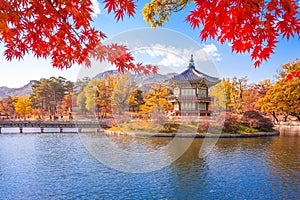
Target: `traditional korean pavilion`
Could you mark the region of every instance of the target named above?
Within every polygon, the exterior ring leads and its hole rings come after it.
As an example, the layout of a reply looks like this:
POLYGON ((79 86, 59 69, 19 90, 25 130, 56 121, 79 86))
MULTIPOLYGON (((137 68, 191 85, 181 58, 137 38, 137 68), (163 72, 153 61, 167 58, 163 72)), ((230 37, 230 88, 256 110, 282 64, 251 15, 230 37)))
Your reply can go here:
POLYGON ((187 69, 180 74, 175 76, 169 81, 169 85, 171 90, 171 94, 173 94, 168 97, 168 101, 172 103, 174 107, 174 111, 170 114, 177 116, 210 116, 211 112, 209 109, 209 105, 214 100, 208 96, 208 89, 212 86, 221 81, 218 78, 209 76, 201 72, 196 69, 194 64, 193 55, 192 55, 187 69))

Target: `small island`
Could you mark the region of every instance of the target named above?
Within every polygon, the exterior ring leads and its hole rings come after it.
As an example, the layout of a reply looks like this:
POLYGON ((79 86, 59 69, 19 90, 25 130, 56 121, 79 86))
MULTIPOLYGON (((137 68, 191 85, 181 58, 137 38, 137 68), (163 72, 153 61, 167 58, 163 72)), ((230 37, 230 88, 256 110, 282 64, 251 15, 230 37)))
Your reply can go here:
POLYGON ((193 55, 191 55, 186 69, 181 73, 142 75, 135 75, 128 72, 120 73, 114 70, 103 72, 92 78, 84 78, 74 83, 62 77, 43 78, 38 81, 31 81, 30 84, 16 90, 25 90, 25 96, 11 96, 3 97, 0 101, 0 110, 1 120, 0 129, 10 127, 18 127, 21 134, 26 128, 39 127, 42 134, 49 127, 57 128, 59 133, 64 133, 64 128, 76 128, 75 132, 80 132, 87 127, 94 128, 101 132, 121 134, 150 134, 158 136, 171 136, 175 134, 190 135, 198 135, 195 137, 202 137, 214 134, 224 138, 228 134, 234 137, 249 137, 265 135, 279 135, 274 129, 282 125, 291 125, 299 126, 300 115, 299 106, 299 79, 286 80, 287 75, 293 71, 299 69, 300 64, 299 60, 282 65, 282 70, 278 75, 278 80, 274 85, 268 80, 249 85, 246 77, 229 79, 213 77, 198 70, 195 64, 193 55))

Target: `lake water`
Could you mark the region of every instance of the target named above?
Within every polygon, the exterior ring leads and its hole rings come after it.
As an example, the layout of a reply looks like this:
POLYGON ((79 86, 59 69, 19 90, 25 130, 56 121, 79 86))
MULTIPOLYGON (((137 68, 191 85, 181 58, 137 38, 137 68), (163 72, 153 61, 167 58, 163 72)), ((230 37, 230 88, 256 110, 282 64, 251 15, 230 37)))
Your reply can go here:
MULTIPOLYGON (((219 139, 215 146, 207 156, 199 158, 199 151, 204 139, 195 139, 185 153, 176 161, 158 170, 147 173, 129 173, 117 170, 96 159, 92 149, 84 141, 82 135, 72 134, 0 134, 0 199, 300 199, 300 130, 283 129, 280 136, 267 138, 219 139)), ((135 150, 141 152, 153 151, 166 145, 172 140, 165 138, 138 138, 121 137, 112 139, 115 144, 127 150, 135 150)), ((135 163, 139 163, 143 167, 143 160, 136 160, 135 163)), ((93 136, 95 142, 99 136, 93 136)), ((158 155, 159 159, 164 157, 158 155)))

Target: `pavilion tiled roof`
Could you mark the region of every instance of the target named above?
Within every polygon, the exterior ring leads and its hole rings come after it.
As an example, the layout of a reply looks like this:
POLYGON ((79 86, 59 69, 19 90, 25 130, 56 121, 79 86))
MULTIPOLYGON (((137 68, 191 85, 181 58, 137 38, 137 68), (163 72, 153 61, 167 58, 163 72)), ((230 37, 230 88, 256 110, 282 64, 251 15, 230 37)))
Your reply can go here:
POLYGON ((193 56, 191 56, 191 59, 188 67, 185 71, 178 75, 174 76, 171 80, 183 82, 187 82, 196 81, 204 79, 209 85, 215 84, 221 81, 218 78, 207 75, 197 70, 194 65, 193 56))

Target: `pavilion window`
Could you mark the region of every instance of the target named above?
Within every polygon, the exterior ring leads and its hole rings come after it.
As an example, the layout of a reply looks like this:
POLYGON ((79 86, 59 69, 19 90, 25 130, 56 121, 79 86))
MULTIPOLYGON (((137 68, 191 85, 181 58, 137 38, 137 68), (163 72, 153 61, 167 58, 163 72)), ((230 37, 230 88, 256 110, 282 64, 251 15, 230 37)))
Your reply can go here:
POLYGON ((191 110, 195 110, 196 108, 195 103, 193 102, 182 102, 181 105, 181 110, 188 110, 186 111, 191 110))
POLYGON ((198 105, 198 109, 201 110, 206 110, 206 108, 207 104, 205 103, 199 103, 198 105))
POLYGON ((198 89, 198 97, 207 97, 207 94, 206 89, 198 89))
POLYGON ((183 96, 190 97, 195 96, 196 92, 195 94, 195 89, 189 88, 184 88, 186 89, 181 89, 181 96, 183 96))

